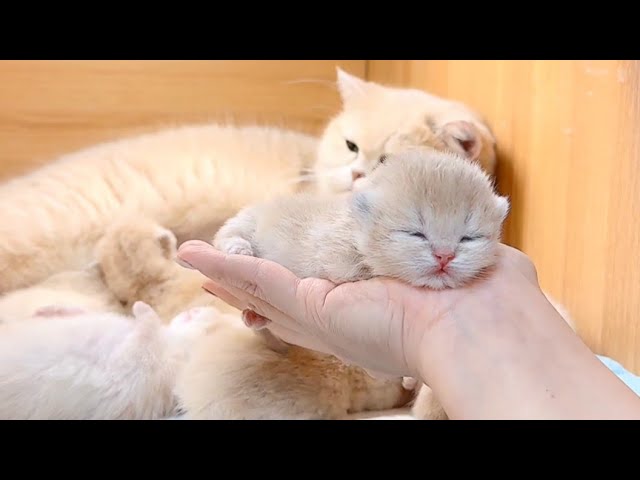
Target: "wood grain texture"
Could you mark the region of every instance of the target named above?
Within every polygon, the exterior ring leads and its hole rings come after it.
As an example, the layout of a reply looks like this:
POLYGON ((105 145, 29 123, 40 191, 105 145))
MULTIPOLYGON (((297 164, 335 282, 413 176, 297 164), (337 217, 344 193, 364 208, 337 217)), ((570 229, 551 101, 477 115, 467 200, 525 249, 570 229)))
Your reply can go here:
POLYGON ((613 357, 635 372, 640 373, 640 201, 640 63, 636 61, 373 61, 368 62, 369 79, 396 85, 420 88, 468 103, 486 117, 497 137, 499 148, 498 182, 500 190, 511 197, 513 209, 505 229, 505 241, 529 253, 538 268, 542 286, 566 305, 575 317, 580 334, 595 352, 613 357))
POLYGON ((365 76, 365 60, 353 61, 0 61, 0 180, 26 171, 49 161, 54 157, 92 144, 175 124, 216 120, 230 120, 242 123, 276 124, 314 133, 319 131, 327 119, 340 106, 335 87, 336 64, 359 76, 365 76))

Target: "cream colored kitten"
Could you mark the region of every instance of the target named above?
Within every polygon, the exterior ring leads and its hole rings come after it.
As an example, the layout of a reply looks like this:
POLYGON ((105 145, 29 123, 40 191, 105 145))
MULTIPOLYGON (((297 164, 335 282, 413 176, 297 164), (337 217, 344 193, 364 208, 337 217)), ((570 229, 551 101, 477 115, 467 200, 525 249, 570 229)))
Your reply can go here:
POLYGON ((199 342, 176 387, 182 410, 186 412, 185 419, 279 420, 284 419, 347 419, 351 413, 391 409, 405 405, 412 399, 413 392, 403 388, 401 381, 374 379, 361 369, 346 365, 335 358, 293 346, 283 351, 275 351, 261 336, 257 336, 234 316, 238 323, 226 322, 223 328, 199 342))
POLYGON ((41 316, 0 326, 0 419, 159 419, 175 413, 177 404, 174 389, 176 381, 196 342, 214 327, 220 314, 215 308, 190 309, 174 318, 169 325, 163 325, 156 313, 146 304, 139 302, 133 305, 133 316, 111 313, 90 313, 75 309, 62 308, 49 310, 41 316))
MULTIPOLYGON (((509 209, 509 200, 496 194, 489 176, 477 165, 453 153, 445 153, 430 149, 416 149, 391 156, 369 176, 367 183, 355 193, 340 195, 304 194, 278 199, 243 209, 237 216, 227 221, 214 238, 213 245, 227 253, 253 255, 280 263, 300 277, 319 277, 340 283, 382 276, 397 278, 415 286, 437 289, 459 287, 493 265, 501 234, 501 228, 509 209)), ((414 413, 418 418, 441 418, 445 413, 424 385, 418 396, 414 413)), ((405 379, 405 388, 415 389, 415 383, 405 379)))
POLYGON ((428 149, 416 149, 392 156, 371 174, 367 183, 361 190, 350 194, 334 195, 304 193, 280 198, 245 208, 219 230, 213 241, 214 246, 229 253, 253 255, 280 263, 301 277, 320 277, 339 283, 360 280, 378 276, 395 277, 416 286, 436 289, 457 287, 475 277, 493 264, 500 239, 502 224, 509 210, 508 200, 495 193, 490 178, 476 165, 455 154, 428 149))
POLYGON ((360 80, 339 70, 338 84, 343 100, 343 111, 330 122, 320 141, 309 135, 275 128, 208 125, 187 126, 101 144, 67 155, 36 171, 4 183, 0 188, 0 293, 36 283, 59 271, 82 269, 91 259, 95 245, 112 222, 127 214, 145 217, 173 231, 180 243, 186 239, 210 239, 223 222, 245 206, 309 186, 300 182, 306 179, 323 191, 348 191, 357 180, 375 170, 381 156, 409 146, 425 145, 462 152, 469 158, 477 160, 491 173, 494 163, 494 140, 485 124, 464 105, 439 98, 420 91, 385 87, 360 80))

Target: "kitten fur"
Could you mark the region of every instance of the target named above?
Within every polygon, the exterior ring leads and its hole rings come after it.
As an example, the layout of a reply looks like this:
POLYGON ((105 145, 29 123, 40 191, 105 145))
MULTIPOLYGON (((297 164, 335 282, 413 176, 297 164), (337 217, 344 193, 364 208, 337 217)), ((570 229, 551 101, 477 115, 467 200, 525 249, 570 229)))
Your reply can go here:
POLYGON ((332 356, 324 355, 291 345, 285 352, 274 351, 262 336, 257 336, 240 322, 234 326, 230 322, 224 325, 224 330, 208 336, 196 346, 192 356, 177 384, 176 391, 186 419, 279 420, 307 420, 348 419, 350 414, 369 411, 385 410, 406 405, 412 398, 414 392, 403 388, 401 381, 373 379, 362 369, 346 365, 332 356))
MULTIPOLYGON (((300 277, 318 277, 341 283, 383 276, 397 278, 415 286, 438 289, 458 287, 476 277, 493 265, 500 240, 502 225, 509 211, 509 201, 495 193, 490 177, 477 165, 454 153, 445 153, 430 149, 413 149, 390 157, 370 175, 364 188, 350 194, 332 195, 302 193, 294 197, 274 199, 266 203, 245 208, 223 225, 212 242, 216 248, 231 254, 253 255, 280 263, 300 277), (443 271, 436 257, 445 251, 455 254, 443 271)), ((413 413, 419 418, 442 418, 444 411, 425 386, 421 386, 413 413)))
POLYGON ((320 139, 302 133, 269 127, 249 126, 195 125, 167 129, 145 135, 105 143, 63 156, 49 165, 0 185, 0 293, 31 285, 61 271, 82 269, 90 260, 96 244, 111 223, 127 214, 148 218, 172 231, 181 242, 187 239, 209 240, 223 222, 245 206, 306 187, 335 192, 348 190, 376 168, 382 155, 410 146, 424 145, 457 151, 478 162, 491 174, 495 163, 494 140, 488 128, 478 116, 464 105, 416 90, 393 88, 365 81, 339 70, 337 81, 344 108, 328 125, 320 139), (357 146, 357 154, 350 149, 347 140, 357 146))
POLYGON ((509 210, 509 200, 496 194, 489 176, 479 167, 456 154, 427 149, 414 149, 398 155, 389 156, 386 162, 371 174, 365 187, 351 194, 333 195, 303 193, 290 197, 283 197, 245 208, 222 226, 212 242, 215 247, 228 253, 253 255, 280 263, 300 277, 319 277, 340 283, 380 276, 394 277, 416 286, 436 289, 457 287, 477 276, 493 264, 500 239, 502 224, 509 210), (441 271, 436 255, 445 251, 455 255, 445 271, 441 271))
POLYGON ((0 325, 0 419, 160 419, 176 413, 177 402, 174 392, 176 379, 188 358, 193 347, 215 324, 220 314, 215 308, 191 309, 178 316, 168 325, 163 325, 156 313, 146 304, 139 302, 133 305, 132 316, 113 313, 88 313, 77 310, 61 308, 23 321, 0 325))
POLYGON ((106 288, 99 264, 93 264, 85 269, 73 271, 60 272, 37 284, 12 291, 0 296, 0 324, 23 320, 31 317, 36 314, 39 309, 51 305, 56 305, 60 307, 77 308, 92 312, 107 312, 126 313, 113 293, 106 288))

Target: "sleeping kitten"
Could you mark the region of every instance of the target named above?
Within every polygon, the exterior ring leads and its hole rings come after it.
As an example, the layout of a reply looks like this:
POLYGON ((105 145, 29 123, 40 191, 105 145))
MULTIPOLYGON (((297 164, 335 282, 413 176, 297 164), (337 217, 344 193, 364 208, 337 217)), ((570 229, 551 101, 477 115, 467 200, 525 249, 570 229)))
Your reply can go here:
MULTIPOLYGON (((489 176, 477 165, 453 153, 445 153, 430 149, 418 149, 390 157, 371 174, 366 185, 352 194, 332 195, 304 193, 245 208, 220 229, 213 241, 215 247, 228 253, 258 256, 281 264, 300 277, 320 277, 339 283, 368 279, 377 276, 394 277, 415 286, 435 289, 456 288, 476 277, 493 265, 500 240, 502 224, 509 211, 509 200, 496 194, 489 176)), ((427 414, 437 418, 445 414, 433 397, 428 400, 436 405, 430 409, 423 408, 424 397, 428 392, 424 387, 418 397, 419 405, 414 414, 420 418, 427 414)), ((405 388, 413 389, 416 385, 405 379, 405 388)), ((218 386, 218 377, 211 381, 218 386)))
POLYGON ((338 70, 338 85, 343 102, 343 111, 329 123, 320 140, 298 132, 255 126, 242 127, 211 125, 186 126, 101 144, 67 155, 44 167, 0 185, 0 293, 33 284, 61 271, 83 269, 91 260, 95 246, 111 222, 127 214, 148 218, 174 232, 180 243, 186 239, 210 239, 223 222, 245 206, 305 188, 336 192, 347 191, 374 170, 384 156, 410 146, 424 145, 456 151, 477 162, 492 174, 495 161, 494 140, 485 124, 466 106, 416 90, 392 88, 361 80, 338 70))
POLYGON ((373 379, 361 368, 346 365, 333 357, 294 346, 282 350, 273 348, 265 337, 256 335, 242 324, 237 315, 233 317, 238 323, 227 322, 223 328, 198 343, 176 387, 181 407, 187 419, 268 420, 304 420, 349 419, 351 414, 390 409, 406 405, 414 396, 413 390, 403 388, 402 381, 373 379))
POLYGON ((470 280, 492 265, 500 238, 502 224, 509 210, 508 200, 495 193, 490 178, 476 165, 455 154, 416 148, 399 155, 389 156, 384 164, 371 174, 366 186, 353 194, 331 195, 302 193, 292 197, 283 197, 245 208, 223 225, 214 238, 213 246, 228 253, 253 255, 280 263, 300 277, 320 277, 339 283, 361 280, 377 276, 395 277, 415 286, 438 289, 457 287, 470 280))
POLYGON ((0 326, 0 419, 159 419, 175 413, 177 404, 174 392, 175 382, 197 341, 216 326, 220 314, 215 308, 191 309, 175 317, 169 325, 163 325, 156 313, 146 304, 139 302, 133 305, 133 316, 111 313, 89 313, 79 309, 52 306, 30 319, 0 326))

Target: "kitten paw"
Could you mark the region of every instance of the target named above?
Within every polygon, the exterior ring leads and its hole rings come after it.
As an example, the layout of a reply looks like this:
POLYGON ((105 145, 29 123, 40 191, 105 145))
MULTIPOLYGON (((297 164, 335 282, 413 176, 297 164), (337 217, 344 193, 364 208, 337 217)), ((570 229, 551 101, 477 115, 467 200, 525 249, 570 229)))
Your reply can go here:
POLYGON ((412 377, 403 377, 402 381, 402 385, 404 389, 409 390, 414 390, 417 388, 418 384, 418 380, 412 377))
POLYGON ((253 249, 251 245, 247 240, 240 238, 234 238, 228 240, 225 244, 223 250, 228 254, 234 254, 241 255, 254 256, 253 249))
POLYGON ((174 233, 169 230, 162 227, 157 227, 156 235, 155 238, 158 243, 165 258, 169 259, 173 259, 176 255, 177 251, 177 239, 174 233))
POLYGON ((242 311, 242 319, 245 325, 253 330, 260 330, 265 328, 270 322, 270 320, 262 316, 251 310, 246 309, 242 311))

